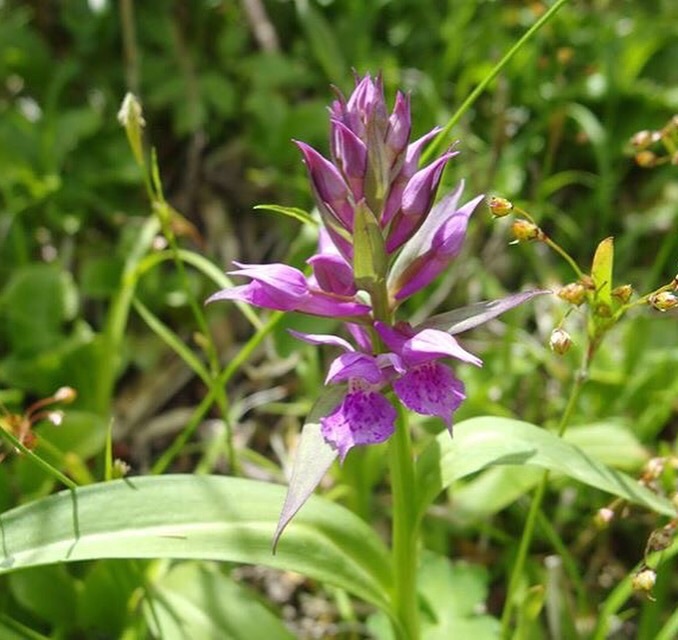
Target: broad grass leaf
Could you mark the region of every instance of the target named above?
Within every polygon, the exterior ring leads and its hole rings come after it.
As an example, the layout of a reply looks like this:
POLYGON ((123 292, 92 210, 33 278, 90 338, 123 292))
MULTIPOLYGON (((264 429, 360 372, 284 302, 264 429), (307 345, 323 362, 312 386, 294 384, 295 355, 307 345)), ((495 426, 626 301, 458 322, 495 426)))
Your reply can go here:
POLYGON ((418 514, 420 518, 434 498, 455 481, 483 469, 497 465, 529 465, 561 473, 583 483, 665 515, 675 516, 675 509, 669 500, 656 495, 638 484, 636 480, 601 463, 585 453, 579 448, 534 425, 514 419, 494 417, 479 417, 464 421, 455 426, 453 439, 446 432, 439 434, 422 453, 417 465, 418 494, 420 498, 418 514))
POLYGON ((212 476, 169 475, 126 479, 82 487, 73 492, 65 491, 14 509, 0 516, 0 572, 54 563, 103 558, 168 558, 201 559, 257 564, 300 573, 328 584, 334 584, 379 607, 387 609, 391 578, 388 552, 376 533, 362 520, 344 508, 321 498, 311 497, 281 542, 275 555, 271 553, 270 543, 284 495, 284 487, 251 480, 212 476))

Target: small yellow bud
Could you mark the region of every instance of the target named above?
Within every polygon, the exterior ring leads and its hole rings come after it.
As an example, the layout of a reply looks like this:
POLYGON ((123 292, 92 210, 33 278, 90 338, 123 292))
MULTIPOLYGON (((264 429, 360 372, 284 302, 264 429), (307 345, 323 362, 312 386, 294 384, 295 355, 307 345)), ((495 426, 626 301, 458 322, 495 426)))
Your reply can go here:
POLYGON ((543 233, 537 225, 524 219, 518 219, 513 222, 511 229, 514 236, 517 241, 522 242, 543 238, 543 233))
POLYGON ((497 217, 503 217, 509 214, 513 209, 513 204, 508 200, 502 197, 492 196, 488 201, 488 205, 490 209, 493 216, 497 217))
POLYGON ((663 291, 651 296, 648 301, 651 306, 658 310, 663 312, 678 307, 678 296, 674 293, 667 291, 663 291))
POLYGON ((70 387, 61 387, 54 393, 53 397, 54 401, 65 403, 70 403, 74 401, 77 396, 76 390, 70 387))
POLYGON ((564 330, 560 328, 555 328, 551 334, 549 342, 550 349, 557 354, 562 355, 566 353, 570 349, 572 342, 570 335, 564 330))
POLYGON ((580 306, 586 299, 586 288, 579 282, 575 282, 564 286, 557 293, 558 297, 576 306, 580 306))
POLYGON ((655 153, 648 150, 644 150, 637 153, 635 157, 635 160, 638 165, 645 168, 650 168, 655 166, 657 161, 657 157, 655 153))
POLYGON ((616 287, 611 293, 613 297, 617 298, 621 303, 625 304, 629 301, 631 297, 633 292, 633 288, 630 284, 627 284, 616 287))
POLYGON ((675 166, 678 166, 678 152, 674 152, 671 157, 671 164, 675 166))
POLYGON ((643 592, 650 592, 655 585, 657 576, 655 571, 649 568, 645 568, 634 575, 632 581, 632 587, 634 591, 643 592))
POLYGON ((671 496, 671 501, 675 508, 678 510, 678 491, 671 496))

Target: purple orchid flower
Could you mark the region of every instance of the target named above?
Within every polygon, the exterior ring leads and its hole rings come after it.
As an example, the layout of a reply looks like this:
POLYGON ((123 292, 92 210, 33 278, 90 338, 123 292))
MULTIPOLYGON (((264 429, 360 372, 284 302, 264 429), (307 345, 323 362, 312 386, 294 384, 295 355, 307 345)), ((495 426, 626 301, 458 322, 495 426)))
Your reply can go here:
POLYGON ((530 292, 436 316, 416 327, 396 320, 396 313, 403 301, 432 282, 460 252, 469 220, 482 195, 460 205, 463 184, 433 205, 446 163, 458 152, 450 150, 420 169, 419 162, 423 148, 438 132, 437 128, 411 143, 410 97, 398 92, 391 113, 386 106, 381 78, 368 75, 356 79, 356 87, 347 100, 340 93, 330 108, 330 160, 303 142, 296 142, 302 154, 322 223, 319 238, 319 252, 308 260, 312 272, 309 276, 285 264, 243 265, 230 274, 250 278, 250 283, 216 292, 208 301, 240 300, 265 308, 336 318, 344 322, 353 342, 334 335, 291 333, 307 343, 337 347, 343 352, 331 362, 325 382, 328 387, 342 386, 345 392, 320 418, 320 433, 342 461, 353 447, 385 442, 394 432, 397 413, 393 401, 416 413, 440 418, 451 432, 454 413, 465 398, 464 386, 448 362, 455 361, 480 367, 481 360, 464 349, 451 334, 480 324, 542 292, 530 292))

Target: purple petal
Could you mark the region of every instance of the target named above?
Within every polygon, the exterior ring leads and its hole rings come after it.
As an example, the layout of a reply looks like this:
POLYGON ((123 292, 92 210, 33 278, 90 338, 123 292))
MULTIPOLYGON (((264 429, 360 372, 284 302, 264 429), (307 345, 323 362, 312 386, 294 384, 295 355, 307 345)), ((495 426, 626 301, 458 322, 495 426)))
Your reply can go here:
POLYGON ((389 124, 385 140, 386 146, 394 159, 402 155, 408 145, 411 129, 410 98, 399 91, 396 95, 394 108, 389 120, 389 124))
POLYGON ((322 204, 341 226, 350 231, 353 223, 352 208, 349 198, 349 190, 340 172, 332 163, 310 146, 300 141, 294 141, 302 152, 319 208, 323 212, 322 204))
POLYGON ((242 301, 263 308, 282 311, 292 311, 297 308, 299 299, 296 295, 291 295, 255 281, 248 284, 222 290, 214 294, 207 299, 206 303, 209 303, 222 300, 231 300, 242 301))
POLYGON ((384 377, 378 365, 375 357, 367 354, 356 352, 349 352, 338 356, 331 364, 324 384, 332 384, 347 381, 350 379, 360 379, 373 385, 376 385, 384 382, 384 377))
POLYGON ((312 315, 316 315, 325 317, 344 318, 368 315, 371 311, 371 306, 348 299, 318 291, 311 291, 305 296, 297 300, 296 306, 293 310, 312 315))
POLYGON ((392 253, 413 236, 425 220, 433 201, 446 163, 456 153, 448 153, 414 175, 408 183, 403 192, 400 211, 394 217, 386 244, 387 252, 392 253))
POLYGON ((362 325, 351 323, 346 323, 346 327, 356 343, 359 349, 364 352, 370 352, 372 349, 372 338, 367 328, 362 325))
POLYGON ((409 409, 423 415, 439 416, 447 426, 451 430, 453 412, 457 409, 465 397, 464 386, 462 382, 456 378, 450 368, 437 362, 428 362, 412 369, 392 384, 394 391, 402 403, 409 409))
POLYGON ((359 201, 363 196, 363 182, 367 166, 367 150, 364 142, 357 137, 351 130, 342 123, 336 120, 331 123, 331 148, 334 161, 341 170, 351 189, 354 199, 359 201))
POLYGON ((400 355, 406 343, 414 334, 414 332, 408 323, 399 323, 395 327, 384 323, 380 321, 375 321, 374 326, 381 339, 390 351, 400 355))
POLYGON ((469 217, 479 202, 483 199, 482 195, 468 202, 456 211, 446 212, 447 217, 431 236, 431 226, 424 230, 427 220, 419 231, 423 230, 422 236, 417 238, 419 232, 412 239, 413 251, 407 251, 407 244, 396 261, 389 284, 390 289, 395 295, 396 300, 402 300, 412 295, 433 281, 449 264, 458 254, 462 247, 466 232, 469 217), (413 258, 416 253, 420 254, 413 258))
POLYGON ((355 351, 354 347, 346 340, 338 336, 327 334, 309 334, 290 329, 286 331, 296 338, 314 345, 328 345, 338 347, 348 352, 351 352, 355 351))
POLYGON ((262 284, 291 296, 303 296, 308 290, 307 280, 302 272, 288 265, 277 263, 265 264, 261 265, 257 264, 247 264, 235 262, 233 263, 240 268, 229 272, 229 275, 236 275, 248 277, 262 284))
POLYGON ((355 446, 380 443, 385 441, 392 435, 397 414, 396 410, 380 393, 362 388, 356 388, 350 390, 341 403, 334 411, 321 420, 321 432, 327 442, 337 450, 342 463, 351 447, 355 446))
POLYGON ((307 262, 312 266, 314 276, 319 288, 327 292, 345 296, 353 296, 357 291, 354 281, 352 268, 341 255, 321 254, 313 255, 307 262))
POLYGON ((401 353, 403 360, 411 367, 435 359, 445 357, 451 357, 476 366, 482 366, 482 362, 478 357, 462 348, 454 337, 443 331, 432 329, 423 329, 417 333, 404 344, 401 353))

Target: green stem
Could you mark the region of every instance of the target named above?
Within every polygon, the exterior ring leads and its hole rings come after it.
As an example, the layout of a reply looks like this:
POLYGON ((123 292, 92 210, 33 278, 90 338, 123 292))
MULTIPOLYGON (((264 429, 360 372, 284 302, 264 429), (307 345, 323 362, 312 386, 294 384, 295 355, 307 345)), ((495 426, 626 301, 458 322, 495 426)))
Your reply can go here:
POLYGON ((17 438, 0 424, 0 437, 9 442, 11 446, 24 455, 35 464, 44 470, 50 476, 59 481, 71 490, 75 490, 78 485, 53 466, 29 449, 17 438))
MULTIPOLYGON (((511 638, 510 629, 515 597, 517 588, 523 573, 528 554, 532 541, 541 506, 549 480, 550 474, 548 470, 543 473, 540 483, 535 491, 526 520, 516 558, 512 568, 505 602, 501 620, 501 638, 506 639, 511 638)), ((562 414, 557 433, 559 437, 563 436, 569 424, 571 416, 579 398, 581 391, 586 380, 590 361, 594 351, 588 348, 584 360, 584 365, 581 371, 576 373, 565 410, 562 414)))
POLYGON ((487 87, 498 75, 522 47, 528 41, 548 22, 552 19, 557 12, 568 0, 557 0, 549 10, 529 29, 525 33, 509 50, 495 66, 492 70, 476 87, 464 101, 428 148, 422 155, 422 165, 427 163, 435 154, 442 143, 447 137, 452 129, 487 87))
POLYGON ((418 537, 419 529, 415 511, 416 500, 414 494, 415 485, 413 455, 405 410, 399 407, 399 419, 389 445, 389 456, 393 510, 392 517, 392 551, 394 575, 394 592, 393 597, 394 613, 399 624, 396 630, 402 640, 419 640, 419 623, 417 593, 418 537))

